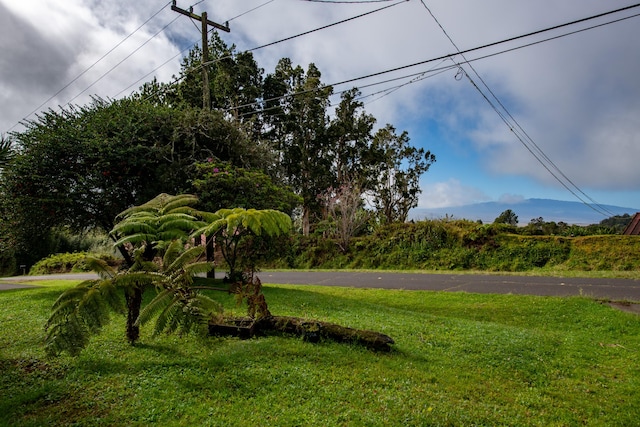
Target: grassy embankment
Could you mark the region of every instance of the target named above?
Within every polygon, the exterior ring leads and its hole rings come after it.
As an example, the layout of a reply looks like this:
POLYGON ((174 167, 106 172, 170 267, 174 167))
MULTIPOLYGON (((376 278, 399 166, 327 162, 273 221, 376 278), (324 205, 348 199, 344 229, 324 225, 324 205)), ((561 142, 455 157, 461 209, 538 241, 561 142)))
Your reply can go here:
POLYGON ((574 275, 584 272, 591 274, 635 278, 640 278, 640 236, 607 235, 576 237, 524 235, 512 233, 516 228, 497 225, 480 225, 474 222, 433 220, 382 227, 371 235, 353 239, 348 252, 342 253, 334 241, 321 238, 296 238, 285 255, 280 254, 275 265, 279 267, 342 269, 364 269, 452 271, 519 272, 533 272, 537 274, 574 275))
MULTIPOLYGON (((378 354, 359 347, 327 342, 312 344, 295 338, 266 337, 247 340, 170 336, 151 339, 144 329, 141 345, 130 347, 124 341, 124 319, 119 317, 77 358, 46 359, 42 347, 43 326, 55 298, 72 283, 58 282, 35 289, 0 292, 0 426, 77 425, 116 425, 307 426, 362 425, 414 426, 437 425, 566 425, 636 425, 640 417, 640 317, 582 297, 566 298, 289 286, 266 286, 264 290, 273 313, 321 319, 353 327, 376 330, 392 336, 397 343, 393 352, 378 354)), ((231 297, 224 296, 226 305, 234 310, 231 297)))

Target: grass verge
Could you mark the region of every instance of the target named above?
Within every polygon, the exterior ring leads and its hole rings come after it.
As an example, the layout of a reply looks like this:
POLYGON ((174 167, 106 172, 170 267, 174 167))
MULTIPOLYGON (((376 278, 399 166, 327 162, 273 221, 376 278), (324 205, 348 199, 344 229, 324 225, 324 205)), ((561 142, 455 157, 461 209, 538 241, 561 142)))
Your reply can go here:
MULTIPOLYGON (((141 344, 133 348, 124 341, 124 318, 114 317, 112 324, 77 358, 46 359, 42 348, 43 326, 55 298, 73 282, 63 281, 40 288, 0 291, 0 426, 73 425, 131 425, 286 426, 382 425, 397 426, 452 425, 635 425, 640 417, 640 316, 618 311, 590 299, 361 289, 303 286, 265 286, 264 291, 273 314, 316 318, 351 327, 374 330, 390 335, 397 343, 392 353, 378 354, 359 347, 327 342, 311 344, 295 338, 267 337, 248 340, 167 336, 151 339, 148 331, 143 331, 141 344)), ((223 295, 225 304, 233 309, 233 298, 223 295)))

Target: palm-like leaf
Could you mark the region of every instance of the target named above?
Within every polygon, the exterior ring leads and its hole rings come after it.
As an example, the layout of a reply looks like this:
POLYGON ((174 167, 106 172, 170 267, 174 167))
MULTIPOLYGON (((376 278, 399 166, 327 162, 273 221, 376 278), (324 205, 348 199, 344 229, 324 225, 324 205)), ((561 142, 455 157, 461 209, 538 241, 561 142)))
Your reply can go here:
POLYGON ((204 215, 191 206, 197 202, 197 197, 190 195, 179 195, 175 196, 163 193, 144 204, 127 209, 118 215, 119 221, 110 233, 116 237, 116 247, 127 243, 135 245, 147 244, 153 247, 156 252, 163 252, 168 246, 162 242, 185 238, 194 230, 203 227, 206 223, 200 219, 204 215))
POLYGON ((110 311, 124 312, 125 306, 117 281, 113 278, 86 281, 65 292, 57 299, 52 308, 52 313, 45 326, 47 333, 45 339, 45 349, 48 354, 55 355, 67 350, 71 355, 76 355, 88 344, 90 336, 99 332, 110 320, 110 311))

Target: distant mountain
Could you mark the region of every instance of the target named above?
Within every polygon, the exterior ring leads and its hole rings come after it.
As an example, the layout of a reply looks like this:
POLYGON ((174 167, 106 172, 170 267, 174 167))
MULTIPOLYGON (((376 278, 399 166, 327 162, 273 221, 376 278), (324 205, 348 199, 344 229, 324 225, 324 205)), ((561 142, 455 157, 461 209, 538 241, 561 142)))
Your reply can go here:
MULTIPOLYGON (((542 217, 545 221, 564 222, 568 224, 586 225, 598 223, 610 215, 606 217, 581 202, 562 201, 547 199, 527 199, 519 202, 489 202, 446 208, 416 208, 411 211, 410 218, 415 220, 443 218, 447 215, 457 219, 480 220, 484 223, 491 223, 505 210, 510 209, 517 215, 521 226, 529 223, 531 219, 542 217)), ((607 212, 611 211, 614 215, 633 214, 640 211, 640 209, 606 205, 601 205, 607 212)))

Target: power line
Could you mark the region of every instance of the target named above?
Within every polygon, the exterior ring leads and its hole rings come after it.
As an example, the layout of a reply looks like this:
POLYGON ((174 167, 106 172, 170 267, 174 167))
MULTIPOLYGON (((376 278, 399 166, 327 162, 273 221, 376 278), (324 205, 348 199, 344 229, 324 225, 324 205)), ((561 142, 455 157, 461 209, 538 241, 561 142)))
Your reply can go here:
MULTIPOLYGON (((424 75, 429 71, 433 73, 445 71, 454 68, 459 68, 459 63, 469 63, 488 58, 527 47, 568 36, 640 16, 640 13, 633 15, 611 20, 607 22, 576 30, 506 49, 468 60, 468 58, 456 64, 443 67, 437 67, 432 69, 382 81, 360 86, 360 88, 369 87, 394 81, 405 79, 411 77, 416 77, 411 81, 397 86, 397 88, 423 80, 419 77, 424 75)), ((323 86, 333 87, 389 73, 440 60, 450 60, 459 54, 451 54, 447 55, 379 72, 323 86)), ((238 109, 263 104, 267 102, 280 100, 281 99, 311 93, 323 88, 318 88, 286 94, 285 95, 261 100, 255 102, 229 108, 221 111, 228 112, 238 109)), ((465 50, 460 53, 467 53, 479 50, 490 46, 494 46, 528 36, 523 35, 498 42, 465 50)), ((549 29, 540 30, 533 33, 538 34, 557 28, 557 26, 549 29)), ((600 15, 583 19, 579 21, 581 22, 599 17, 600 15)), ((275 106, 261 111, 270 110, 280 108, 280 106, 275 106)), ((335 92, 332 95, 337 95, 346 91, 346 90, 335 92)), ((436 74, 433 74, 423 78, 431 77, 436 74)), ((566 27, 570 23, 561 25, 566 27)), ((616 13, 614 12, 609 12, 605 14, 616 13)), ((601 214, 603 212, 596 211, 601 214)), ((633 7, 640 6, 639 4, 633 7)))
POLYGON ((299 37, 306 35, 338 25, 378 12, 393 7, 397 5, 409 1, 407 0, 400 0, 395 3, 376 9, 339 21, 326 25, 288 37, 247 50, 246 52, 250 52, 267 47, 287 41, 299 37))
POLYGON ((345 0, 299 0, 301 1, 318 3, 322 3, 345 4, 354 4, 375 3, 380 3, 394 1, 392 0, 355 0, 351 1, 345 0))
MULTIPOLYGON (((526 34, 464 50, 457 53, 453 53, 385 70, 365 75, 344 80, 326 85, 333 87, 371 78, 407 69, 437 61, 451 59, 460 54, 475 52, 484 49, 524 38, 534 34, 539 34, 558 28, 556 27, 540 30, 533 33, 526 34)), ((640 16, 640 13, 633 15, 598 24, 585 28, 569 32, 506 49, 468 60, 462 61, 458 63, 468 63, 492 57, 517 50, 575 34, 640 16)), ((280 99, 285 97, 312 92, 313 90, 308 90, 282 96, 254 102, 227 109, 225 111, 257 105, 261 103, 280 99)), ((406 76, 400 77, 399 79, 415 76, 423 73, 423 71, 406 76)), ((601 16, 600 15, 590 18, 586 18, 579 21, 584 21, 590 19, 594 19, 601 16)), ((570 23, 561 25, 566 27, 570 23)), ((633 7, 640 7, 639 4, 633 7)))
MULTIPOLYGON (((47 99, 27 115, 23 119, 23 120, 29 117, 41 109, 45 105, 66 89, 100 62, 107 56, 120 46, 160 13, 164 9, 171 3, 167 3, 156 12, 136 29, 130 33, 113 47, 87 68, 79 74, 59 90, 47 99)), ((10 131, 16 127, 20 123, 20 121, 7 130, 10 131)))
POLYGON ((180 17, 176 17, 137 48, 103 74, 97 79, 83 90, 71 99, 65 104, 69 105, 70 104, 81 95, 100 81, 109 74, 116 68, 123 63, 137 52, 143 47, 176 21, 180 17))
MULTIPOLYGON (((268 0, 268 1, 247 11, 242 13, 227 20, 226 22, 229 22, 245 15, 258 9, 271 3, 276 0, 268 0)), ((390 1, 392 0, 388 0, 386 1, 390 1)))
MULTIPOLYGON (((245 50, 245 52, 251 52, 274 45, 280 43, 315 32, 334 26, 354 20, 389 8, 409 0, 401 0, 396 3, 361 14, 330 24, 307 31, 272 42, 259 46, 245 50)), ((232 55, 229 55, 204 63, 188 71, 189 72, 199 71, 203 66, 213 64, 222 60, 232 58, 232 55)), ((146 75, 145 78, 175 58, 179 53, 146 75)), ((177 83, 184 78, 184 76, 170 83, 169 85, 177 83)), ((126 89, 120 92, 117 96, 131 87, 141 80, 140 78, 139 80, 131 85, 126 89)), ((270 1, 262 5, 262 6, 270 3, 270 1)), ((388 2, 393 0, 384 0, 388 2)), ((245 12, 239 16, 246 14, 245 12)))
MULTIPOLYGON (((579 187, 558 167, 529 135, 509 111, 476 70, 471 63, 467 64, 479 80, 506 114, 506 117, 499 112, 497 108, 493 103, 482 91, 469 75, 465 72, 464 74, 474 87, 483 97, 511 130, 521 143, 548 172, 562 185, 584 204, 599 213, 613 216, 614 213, 602 206, 589 196, 579 187), (544 160, 569 184, 578 192, 584 196, 595 205, 597 209, 569 188, 567 184, 561 179, 545 165, 544 160), (507 116, 515 126, 523 135, 519 135, 513 128, 515 127, 508 121, 507 116), (538 157, 535 152, 539 153, 542 158, 538 157), (527 145, 527 140, 533 149, 527 145)), ((458 52, 460 52, 459 48, 445 29, 424 1, 420 0, 422 4, 445 35, 458 52)), ((462 58, 466 60, 465 54, 461 54, 462 58)))

